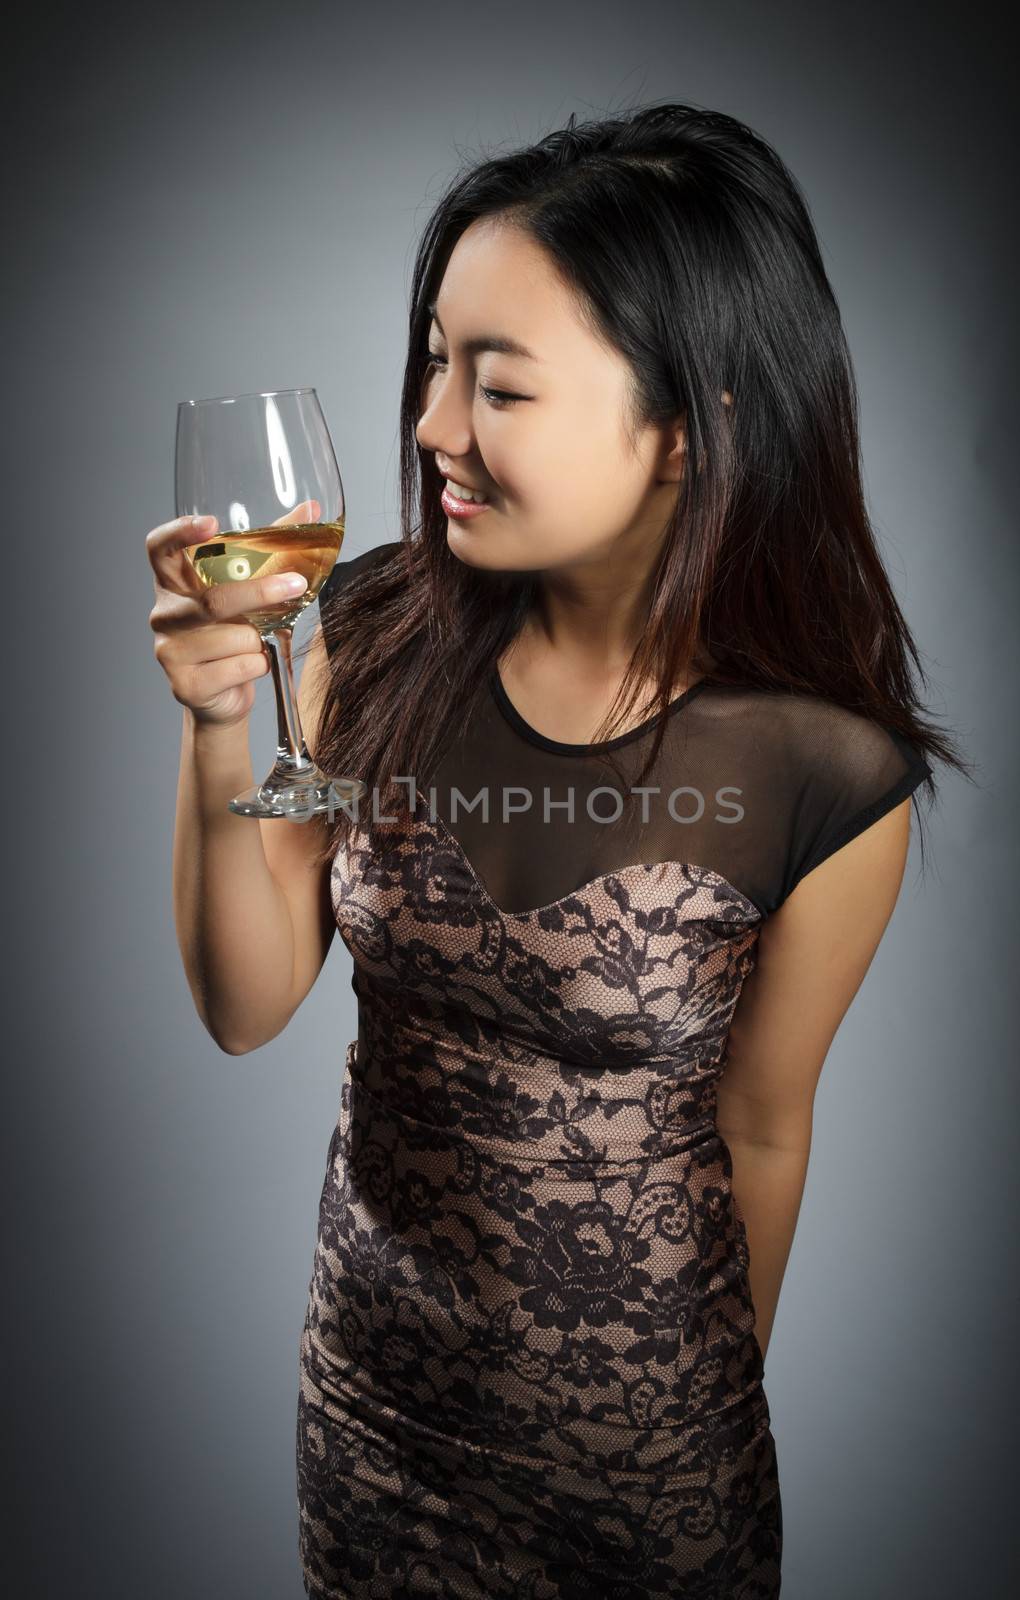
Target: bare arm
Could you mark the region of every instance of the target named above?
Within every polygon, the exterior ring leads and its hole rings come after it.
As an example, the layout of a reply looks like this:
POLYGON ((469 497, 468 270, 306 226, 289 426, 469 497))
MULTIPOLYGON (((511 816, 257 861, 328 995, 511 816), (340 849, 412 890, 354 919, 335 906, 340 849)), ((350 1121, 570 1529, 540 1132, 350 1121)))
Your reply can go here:
MULTIPOLYGON (((335 928, 329 905, 327 869, 311 860, 311 846, 319 842, 324 824, 318 817, 296 824, 283 819, 257 820, 238 816, 227 809, 231 797, 254 782, 246 721, 227 727, 199 725, 185 707, 173 856, 174 915, 182 959, 198 1015, 221 1048, 231 1054, 247 1053, 278 1036, 312 987, 327 955, 335 928)), ((298 689, 299 715, 305 730, 316 726, 322 680, 321 632, 318 628, 298 689)))
POLYGON ((800 1206, 809 1159, 815 1091, 830 1044, 873 959, 898 897, 908 852, 911 804, 907 799, 808 874, 760 931, 757 965, 745 983, 733 1020, 718 1097, 717 1124, 733 1158, 733 1196, 747 1231, 757 1336, 764 1355, 768 1345, 800 1206))
MULTIPOLYGON (((184 711, 173 857, 173 895, 176 930, 185 971, 199 1017, 221 1048, 234 1055, 256 1048, 278 1034, 311 988, 327 954, 334 928, 328 901, 328 870, 312 854, 328 823, 316 817, 300 823, 239 817, 227 808, 231 797, 254 782, 248 742, 248 725, 257 679, 268 672, 267 652, 246 613, 282 598, 292 575, 278 573, 205 588, 185 555, 200 530, 207 537, 216 528, 216 517, 181 516, 151 529, 145 549, 153 572, 155 599, 149 619, 155 638, 154 653, 184 711)), ((297 695, 300 720, 315 744, 329 678, 320 621, 316 626, 297 695)), ((318 503, 310 499, 277 520, 277 525, 319 514, 318 503)))

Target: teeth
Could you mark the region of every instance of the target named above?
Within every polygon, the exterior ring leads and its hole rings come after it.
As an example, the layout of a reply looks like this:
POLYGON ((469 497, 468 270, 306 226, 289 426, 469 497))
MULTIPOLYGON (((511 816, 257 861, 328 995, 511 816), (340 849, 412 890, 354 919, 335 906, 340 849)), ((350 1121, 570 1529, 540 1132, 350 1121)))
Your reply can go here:
POLYGON ((453 497, 464 500, 485 503, 485 495, 466 488, 455 483, 451 480, 447 480, 447 490, 453 497))

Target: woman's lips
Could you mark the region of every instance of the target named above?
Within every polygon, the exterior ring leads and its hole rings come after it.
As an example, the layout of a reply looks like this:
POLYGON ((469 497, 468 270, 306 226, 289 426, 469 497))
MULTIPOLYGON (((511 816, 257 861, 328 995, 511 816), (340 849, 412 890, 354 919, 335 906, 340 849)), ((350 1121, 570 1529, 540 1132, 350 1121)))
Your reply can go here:
POLYGON ((445 487, 441 495, 441 503, 447 514, 460 520, 467 520, 482 513, 489 508, 488 502, 471 502, 460 500, 452 496, 445 487))

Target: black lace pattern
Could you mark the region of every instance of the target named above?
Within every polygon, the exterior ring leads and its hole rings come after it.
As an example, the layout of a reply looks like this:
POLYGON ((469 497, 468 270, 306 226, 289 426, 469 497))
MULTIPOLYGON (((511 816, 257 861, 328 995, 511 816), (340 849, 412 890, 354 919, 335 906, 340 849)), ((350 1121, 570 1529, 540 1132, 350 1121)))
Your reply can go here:
POLYGON ((353 833, 332 864, 331 888, 339 932, 353 957, 359 1016, 328 1156, 301 1353, 297 1445, 301 1559, 307 1592, 317 1600, 422 1595, 627 1600, 672 1596, 759 1600, 779 1594, 782 1523, 777 1464, 748 1279, 747 1235, 731 1187, 731 1157, 714 1123, 715 1098, 733 1011, 754 960, 763 913, 717 872, 674 861, 620 867, 533 911, 500 911, 449 828, 420 806, 399 823, 353 833))

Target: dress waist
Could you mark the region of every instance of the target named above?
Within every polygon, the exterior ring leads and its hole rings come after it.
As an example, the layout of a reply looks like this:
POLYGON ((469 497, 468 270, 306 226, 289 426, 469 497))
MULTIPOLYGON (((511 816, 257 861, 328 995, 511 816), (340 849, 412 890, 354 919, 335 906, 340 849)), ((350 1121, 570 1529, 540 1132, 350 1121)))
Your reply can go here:
POLYGON ((493 1110, 478 1096, 450 1102, 450 1121, 439 1123, 419 1116, 403 1105, 369 1088, 357 1069, 357 1041, 352 1041, 347 1050, 345 1079, 341 1091, 341 1133, 356 1123, 362 1131, 370 1119, 391 1123, 402 1138, 431 1151, 458 1145, 508 1165, 544 1168, 547 1174, 574 1178, 604 1167, 639 1167, 720 1143, 715 1117, 715 1095, 703 1085, 689 1097, 682 1119, 658 1127, 650 1124, 642 1106, 627 1106, 628 1115, 620 1113, 620 1102, 612 1102, 607 1111, 597 1099, 581 1110, 535 1102, 534 1107, 507 1131, 492 1132, 493 1110))

